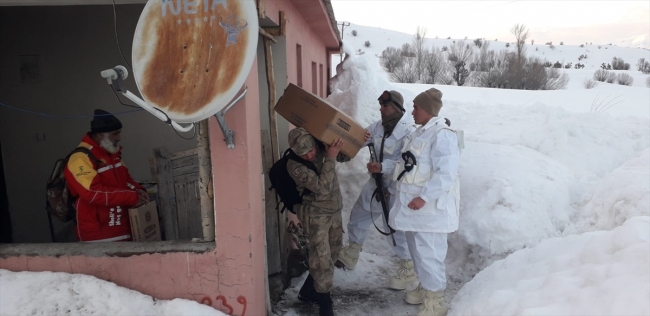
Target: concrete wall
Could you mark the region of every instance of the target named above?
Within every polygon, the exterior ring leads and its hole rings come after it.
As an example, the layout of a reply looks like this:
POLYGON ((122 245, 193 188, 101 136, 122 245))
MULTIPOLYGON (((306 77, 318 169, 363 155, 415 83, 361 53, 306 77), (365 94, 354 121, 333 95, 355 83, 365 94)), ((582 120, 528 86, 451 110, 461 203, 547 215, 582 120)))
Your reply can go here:
MULTIPOLYGON (((110 112, 128 111, 133 109, 119 104, 104 79, 99 76, 100 71, 119 64, 124 65, 115 38, 112 6, 49 6, 45 7, 0 7, 0 102, 13 106, 56 115, 92 115, 94 108, 101 108, 110 112), (39 76, 25 83, 21 78, 21 60, 38 60, 39 76), (23 57, 34 54, 38 57, 23 57)), ((90 118, 51 118, 10 110, 0 106, 0 139, 5 170, 14 242, 50 242, 50 236, 45 208, 44 186, 55 160, 63 157, 77 146, 84 133, 89 130, 90 118), (44 135, 44 140, 38 140, 37 134, 44 135)), ((186 141, 176 136, 172 129, 148 113, 144 111, 117 116, 123 122, 122 144, 124 148, 123 157, 133 177, 139 181, 151 179, 148 160, 154 147, 165 146, 172 152, 196 147, 195 140, 186 141)), ((143 5, 117 5, 117 26, 122 50, 130 64, 131 44, 134 30, 143 5)), ((131 76, 127 85, 128 90, 140 95, 131 76)), ((63 236, 68 226, 60 224, 55 218, 56 230, 63 236)))

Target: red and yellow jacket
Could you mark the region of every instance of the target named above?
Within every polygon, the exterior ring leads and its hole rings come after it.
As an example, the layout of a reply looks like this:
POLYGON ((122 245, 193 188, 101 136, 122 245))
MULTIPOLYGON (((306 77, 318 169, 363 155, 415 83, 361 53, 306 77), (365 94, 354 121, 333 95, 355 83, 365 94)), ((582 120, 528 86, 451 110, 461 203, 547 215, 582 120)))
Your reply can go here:
POLYGON ((126 167, 121 160, 121 150, 115 154, 111 154, 93 141, 87 133, 78 146, 88 148, 99 162, 95 163, 89 156, 82 152, 75 153, 69 159, 65 173, 66 180, 71 194, 78 198, 75 202, 77 227, 76 233, 78 241, 110 241, 131 240, 128 209, 138 204, 138 194, 136 190, 144 188, 133 180, 126 167))

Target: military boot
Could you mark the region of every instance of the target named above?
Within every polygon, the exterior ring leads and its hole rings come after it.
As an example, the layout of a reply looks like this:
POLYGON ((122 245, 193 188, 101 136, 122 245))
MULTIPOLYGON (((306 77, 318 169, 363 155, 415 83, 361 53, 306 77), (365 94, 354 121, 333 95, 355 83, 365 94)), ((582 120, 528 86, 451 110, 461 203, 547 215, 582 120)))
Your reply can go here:
POLYGON ((443 291, 433 291, 425 290, 425 294, 424 303, 422 306, 420 311, 416 316, 446 316, 448 311, 448 307, 444 301, 444 295, 443 291))
POLYGON ((299 300, 310 303, 317 303, 319 293, 316 292, 314 285, 314 281, 313 277, 309 274, 299 292, 298 297, 299 300))
POLYGON ((336 266, 339 267, 344 267, 352 271, 356 266, 359 258, 359 254, 362 249, 361 245, 351 242, 349 244, 341 249, 336 266))
POLYGON ((398 271, 396 276, 395 276, 390 279, 388 287, 392 289, 399 290, 404 290, 415 281, 417 280, 414 270, 413 261, 411 260, 400 260, 400 267, 398 271))
POLYGON ((405 299, 406 302, 413 305, 419 305, 423 303, 425 296, 425 294, 426 290, 422 288, 421 283, 418 283, 418 286, 413 290, 407 292, 405 299))
POLYGON ((334 316, 333 311, 333 303, 331 297, 330 292, 326 292, 328 293, 317 293, 317 303, 319 306, 319 316, 334 316))

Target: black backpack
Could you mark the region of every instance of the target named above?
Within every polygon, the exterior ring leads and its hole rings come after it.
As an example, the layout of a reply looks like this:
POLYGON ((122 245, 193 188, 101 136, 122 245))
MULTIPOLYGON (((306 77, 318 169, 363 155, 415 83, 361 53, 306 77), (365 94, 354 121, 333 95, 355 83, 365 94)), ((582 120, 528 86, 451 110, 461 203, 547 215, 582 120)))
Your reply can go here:
POLYGON ((49 179, 46 185, 46 210, 53 216, 64 222, 68 222, 75 218, 76 214, 73 204, 75 199, 70 195, 64 173, 66 167, 69 159, 74 153, 81 152, 85 153, 97 166, 98 160, 94 157, 89 149, 84 147, 79 147, 75 149, 64 158, 56 161, 49 179))
POLYGON ((289 159, 302 163, 310 169, 318 174, 318 172, 314 164, 299 157, 289 148, 284 153, 281 159, 274 163, 269 172, 269 176, 271 183, 269 190, 275 189, 277 196, 279 196, 279 200, 276 207, 282 214, 286 208, 292 213, 296 214, 295 210, 293 210, 293 205, 302 203, 304 195, 311 194, 311 190, 305 189, 301 195, 298 191, 296 183, 290 175, 287 169, 287 163, 289 159), (279 209, 279 202, 282 202, 283 206, 282 209, 279 209))

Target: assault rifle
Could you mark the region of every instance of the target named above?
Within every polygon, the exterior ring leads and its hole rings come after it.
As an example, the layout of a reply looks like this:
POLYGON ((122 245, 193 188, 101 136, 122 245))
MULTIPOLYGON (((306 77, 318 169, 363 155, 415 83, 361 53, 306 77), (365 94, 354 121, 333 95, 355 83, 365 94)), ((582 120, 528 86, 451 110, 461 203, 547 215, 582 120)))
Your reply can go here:
MULTIPOLYGON (((371 199, 375 198, 381 205, 386 225, 389 229, 388 233, 381 231, 376 225, 372 218, 373 223, 378 231, 382 234, 387 236, 389 235, 392 237, 393 245, 396 246, 395 238, 394 238, 393 234, 395 231, 388 223, 390 209, 386 200, 386 188, 384 188, 382 179, 383 175, 382 173, 373 173, 372 176, 375 180, 376 184, 376 188, 373 194, 371 199)), ((377 162, 381 163, 378 158, 375 150, 374 143, 369 143, 368 146, 370 153, 370 162, 377 162)), ((371 214, 372 217, 372 211, 371 214)))

